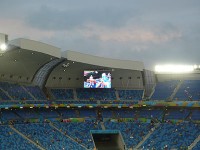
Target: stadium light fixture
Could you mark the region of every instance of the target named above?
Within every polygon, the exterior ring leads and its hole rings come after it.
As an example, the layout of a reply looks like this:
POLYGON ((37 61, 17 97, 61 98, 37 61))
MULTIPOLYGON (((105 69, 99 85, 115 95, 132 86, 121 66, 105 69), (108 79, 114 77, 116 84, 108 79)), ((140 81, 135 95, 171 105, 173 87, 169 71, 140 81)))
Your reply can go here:
POLYGON ((199 68, 198 67, 196 64, 192 67, 195 69, 199 68))
POLYGON ((160 73, 188 73, 194 71, 195 67, 196 66, 190 65, 175 65, 169 64, 167 65, 156 65, 155 68, 155 72, 160 73))
POLYGON ((4 43, 0 45, 0 49, 3 53, 4 52, 7 50, 7 45, 4 43))

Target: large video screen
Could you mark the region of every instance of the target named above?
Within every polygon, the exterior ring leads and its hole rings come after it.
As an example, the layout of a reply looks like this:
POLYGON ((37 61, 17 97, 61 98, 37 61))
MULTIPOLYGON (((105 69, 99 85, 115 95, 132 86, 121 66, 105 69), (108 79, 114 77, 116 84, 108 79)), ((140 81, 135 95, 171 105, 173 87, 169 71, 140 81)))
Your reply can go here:
POLYGON ((108 71, 84 71, 84 88, 111 88, 111 73, 108 71))

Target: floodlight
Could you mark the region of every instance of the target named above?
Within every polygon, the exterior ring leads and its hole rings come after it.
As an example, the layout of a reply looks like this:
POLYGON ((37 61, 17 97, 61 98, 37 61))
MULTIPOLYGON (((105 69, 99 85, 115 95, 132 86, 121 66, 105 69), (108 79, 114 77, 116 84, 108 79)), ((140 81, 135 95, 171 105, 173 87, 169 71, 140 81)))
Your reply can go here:
POLYGON ((198 67, 196 64, 192 67, 195 69, 199 68, 198 67))
POLYGON ((194 70, 194 66, 192 65, 174 65, 168 64, 170 65, 156 65, 155 67, 155 71, 159 73, 185 73, 192 72, 194 70))
POLYGON ((5 44, 1 44, 0 47, 1 52, 2 51, 6 51, 7 49, 7 45, 5 44))

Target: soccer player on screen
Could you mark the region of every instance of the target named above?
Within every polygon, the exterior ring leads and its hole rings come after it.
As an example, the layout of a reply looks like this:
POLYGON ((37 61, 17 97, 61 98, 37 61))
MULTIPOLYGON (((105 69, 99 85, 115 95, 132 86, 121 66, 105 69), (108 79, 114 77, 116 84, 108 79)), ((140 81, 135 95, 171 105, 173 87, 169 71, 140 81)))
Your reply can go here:
POLYGON ((111 88, 111 75, 109 72, 107 76, 106 73, 102 73, 102 80, 105 86, 103 87, 106 88, 111 88))
POLYGON ((89 78, 88 80, 87 78, 87 82, 90 84, 88 86, 91 88, 96 88, 96 80, 94 79, 93 78, 92 74, 89 78))

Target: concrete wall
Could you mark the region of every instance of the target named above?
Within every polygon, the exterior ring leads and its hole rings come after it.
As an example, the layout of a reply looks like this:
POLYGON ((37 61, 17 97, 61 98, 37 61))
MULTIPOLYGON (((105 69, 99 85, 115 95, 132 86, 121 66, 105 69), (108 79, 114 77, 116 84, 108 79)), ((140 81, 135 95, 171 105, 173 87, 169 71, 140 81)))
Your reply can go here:
POLYGON ((0 45, 8 42, 8 35, 1 33, 0 34, 0 45))
POLYGON ((151 95, 153 88, 156 84, 156 77, 154 73, 154 71, 146 70, 144 70, 144 75, 145 89, 145 97, 149 97, 151 95))
POLYGON ((115 69, 104 67, 100 67, 98 66, 85 64, 76 62, 67 61, 63 64, 65 64, 69 63, 70 65, 66 68, 62 66, 62 64, 58 66, 53 70, 48 79, 46 85, 46 87, 54 87, 73 88, 83 88, 84 82, 84 70, 103 70, 110 71, 110 72, 112 76, 112 87, 115 88, 137 89, 142 89, 144 88, 143 81, 142 73, 141 71, 137 71, 125 69, 115 69))
POLYGON ((120 132, 116 137, 115 137, 118 144, 118 147, 120 147, 120 149, 125 150, 126 148, 123 138, 120 132))

